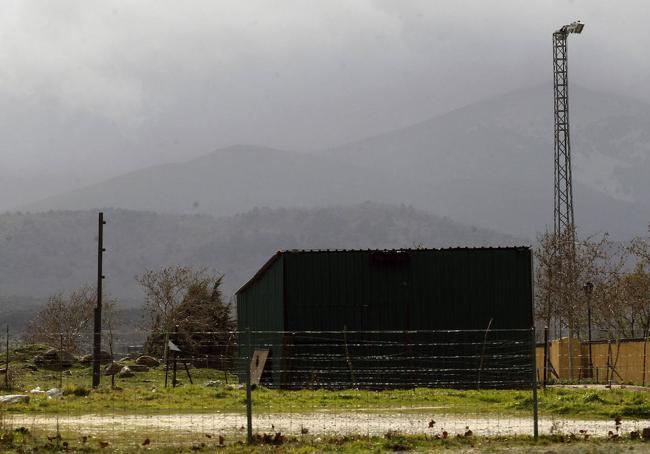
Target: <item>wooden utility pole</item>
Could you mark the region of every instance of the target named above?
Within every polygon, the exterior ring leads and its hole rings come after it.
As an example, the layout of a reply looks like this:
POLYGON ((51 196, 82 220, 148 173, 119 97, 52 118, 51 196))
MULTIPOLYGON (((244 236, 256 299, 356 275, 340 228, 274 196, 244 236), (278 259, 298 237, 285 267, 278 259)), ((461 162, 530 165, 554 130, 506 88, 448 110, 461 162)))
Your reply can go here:
POLYGON ((99 212, 98 221, 98 249, 97 260, 97 304, 94 311, 93 362, 93 369, 92 388, 98 387, 100 383, 101 339, 102 307, 102 285, 104 277, 103 272, 103 252, 105 252, 103 245, 103 227, 106 223, 103 217, 103 212, 99 212))

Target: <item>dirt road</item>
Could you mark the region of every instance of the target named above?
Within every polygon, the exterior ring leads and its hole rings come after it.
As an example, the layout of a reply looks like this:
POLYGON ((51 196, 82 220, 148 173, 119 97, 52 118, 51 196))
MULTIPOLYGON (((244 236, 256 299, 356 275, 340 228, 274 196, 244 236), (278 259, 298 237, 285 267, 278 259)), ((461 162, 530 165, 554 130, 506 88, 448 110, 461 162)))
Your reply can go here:
MULTIPOLYGON (((261 414, 253 416, 254 432, 279 432, 298 435, 305 432, 314 435, 327 434, 346 435, 350 434, 373 435, 382 435, 390 431, 413 434, 424 433, 431 435, 445 431, 452 435, 465 433, 468 428, 476 435, 527 435, 533 432, 532 418, 507 417, 495 415, 486 416, 466 415, 436 415, 434 411, 423 413, 328 413, 261 414)), ((185 434, 195 433, 232 435, 245 433, 246 418, 244 414, 221 413, 199 414, 121 415, 30 415, 5 413, 2 419, 6 427, 24 427, 49 431, 59 430, 87 434, 119 435, 124 432, 163 432, 185 434)), ((616 431, 615 421, 578 420, 541 418, 539 424, 540 434, 559 433, 579 433, 585 431, 594 436, 607 436, 609 431, 616 431)), ((650 426, 650 420, 623 420, 618 430, 624 433, 650 426)))

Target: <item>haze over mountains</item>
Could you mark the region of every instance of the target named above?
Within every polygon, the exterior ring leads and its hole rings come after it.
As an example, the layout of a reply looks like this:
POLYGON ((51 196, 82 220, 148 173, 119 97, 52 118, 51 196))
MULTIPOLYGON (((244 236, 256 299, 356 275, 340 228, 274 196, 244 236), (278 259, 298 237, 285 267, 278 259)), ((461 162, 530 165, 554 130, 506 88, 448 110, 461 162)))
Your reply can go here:
MULTIPOLYGON (((32 211, 89 209, 107 207, 180 214, 203 213, 219 216, 228 216, 260 206, 276 207, 304 207, 354 204, 364 202, 403 203, 468 224, 478 225, 520 237, 532 239, 552 223, 553 127, 551 86, 537 86, 479 102, 403 129, 393 131, 358 142, 314 153, 304 153, 244 145, 225 148, 196 159, 137 170, 106 181, 21 206, 22 210, 32 211)), ((596 92, 576 86, 571 89, 571 107, 576 219, 580 230, 587 233, 608 231, 622 240, 645 232, 650 216, 650 206, 646 197, 650 189, 650 105, 624 97, 596 92)))
MULTIPOLYGON (((394 248, 522 245, 525 241, 484 229, 462 225, 451 220, 422 212, 411 207, 366 203, 352 206, 305 209, 255 209, 235 216, 218 218, 206 215, 170 215, 124 210, 108 210, 105 214, 107 221, 105 232, 105 290, 120 299, 141 301, 142 294, 134 278, 148 268, 181 265, 208 268, 224 275, 224 291, 229 295, 252 276, 272 254, 281 249, 348 248, 394 248)), ((96 235, 97 215, 96 211, 63 211, 31 214, 8 213, 0 216, 0 297, 30 296, 42 299, 53 294, 93 283, 96 277, 96 235)))

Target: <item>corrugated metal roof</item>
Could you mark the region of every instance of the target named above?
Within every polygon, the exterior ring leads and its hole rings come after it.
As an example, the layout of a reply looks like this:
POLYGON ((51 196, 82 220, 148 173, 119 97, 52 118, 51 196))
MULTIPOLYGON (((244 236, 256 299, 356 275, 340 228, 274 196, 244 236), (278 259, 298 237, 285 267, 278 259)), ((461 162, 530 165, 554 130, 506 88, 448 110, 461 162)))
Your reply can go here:
POLYGON ((401 252, 424 251, 442 251, 465 250, 525 250, 530 249, 530 245, 522 245, 520 246, 500 246, 478 247, 469 246, 440 248, 409 248, 387 249, 290 249, 282 251, 279 251, 275 254, 292 253, 312 253, 335 252, 401 252))
POLYGON ((531 246, 524 246, 483 247, 461 247, 439 248, 413 248, 391 249, 293 249, 277 251, 247 282, 240 287, 235 294, 238 294, 244 291, 256 281, 284 254, 299 254, 322 253, 340 253, 385 252, 395 253, 402 252, 430 252, 443 251, 466 250, 529 250, 531 246))

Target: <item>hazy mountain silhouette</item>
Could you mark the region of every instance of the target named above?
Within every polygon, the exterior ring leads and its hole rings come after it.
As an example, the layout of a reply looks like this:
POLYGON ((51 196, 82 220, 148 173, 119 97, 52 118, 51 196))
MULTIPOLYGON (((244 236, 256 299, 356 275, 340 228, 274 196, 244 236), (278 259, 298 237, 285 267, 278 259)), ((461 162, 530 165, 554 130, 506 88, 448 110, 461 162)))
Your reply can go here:
MULTIPOLYGON (((107 210, 105 233, 105 288, 108 293, 124 298, 141 298, 141 293, 134 277, 148 268, 178 265, 207 267, 225 275, 225 290, 230 293, 246 281, 272 254, 281 249, 346 248, 393 248, 514 245, 523 241, 489 230, 467 226, 405 206, 364 203, 352 206, 311 209, 280 209, 258 208, 237 216, 217 218, 205 215, 170 215, 122 210, 107 210)), ((51 211, 42 214, 0 214, 0 296, 9 297, 13 295, 43 298, 54 293, 70 290, 86 283, 94 284, 96 277, 96 251, 97 213, 93 211, 51 211)))
MULTIPOLYGON (((519 91, 474 104, 409 127, 329 150, 309 154, 247 146, 230 147, 190 161, 148 168, 25 206, 25 210, 72 209, 113 207, 169 213, 207 213, 215 215, 229 215, 258 206, 316 206, 357 203, 367 200, 388 203, 405 203, 466 223, 492 228, 529 239, 552 223, 553 139, 552 91, 549 85, 519 91)), ((576 217, 579 229, 589 233, 606 231, 623 238, 646 232, 650 211, 646 197, 650 188, 650 105, 623 97, 595 92, 579 87, 571 87, 576 217)))

